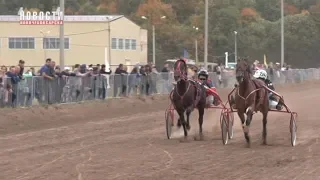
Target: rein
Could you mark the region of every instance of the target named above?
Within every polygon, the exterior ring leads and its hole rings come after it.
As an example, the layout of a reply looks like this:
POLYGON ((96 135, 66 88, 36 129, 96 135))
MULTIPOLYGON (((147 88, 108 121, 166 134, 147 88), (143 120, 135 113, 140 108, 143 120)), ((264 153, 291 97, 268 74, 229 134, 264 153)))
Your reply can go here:
MULTIPOLYGON (((192 85, 192 83, 188 78, 186 73, 188 73, 181 70, 181 63, 184 63, 180 61, 178 61, 175 70, 175 72, 177 75, 178 73, 180 77, 175 88, 175 90, 176 93, 179 97, 182 102, 184 98, 189 91, 191 86, 194 86, 195 90, 196 88, 196 93, 194 101, 194 106, 196 106, 200 100, 201 89, 199 89, 196 85, 192 85), (187 87, 183 94, 180 94, 178 90, 179 90, 179 85, 177 84, 181 81, 186 81, 184 82, 188 83, 187 87)), ((174 91, 172 91, 170 95, 170 98, 172 102, 173 100, 173 93, 174 91)))
POLYGON ((183 99, 183 98, 189 90, 191 85, 190 86, 190 82, 186 81, 188 82, 188 86, 186 90, 183 94, 184 95, 180 95, 178 91, 178 86, 176 86, 175 90, 176 89, 177 96, 178 95, 182 101, 183 99))

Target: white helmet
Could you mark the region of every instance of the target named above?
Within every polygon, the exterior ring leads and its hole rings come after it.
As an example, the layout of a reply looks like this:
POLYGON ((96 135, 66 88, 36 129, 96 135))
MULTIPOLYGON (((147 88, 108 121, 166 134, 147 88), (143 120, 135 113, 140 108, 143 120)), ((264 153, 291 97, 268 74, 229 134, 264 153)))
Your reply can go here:
POLYGON ((258 70, 257 70, 253 76, 255 78, 267 79, 267 72, 264 70, 260 69, 258 70))

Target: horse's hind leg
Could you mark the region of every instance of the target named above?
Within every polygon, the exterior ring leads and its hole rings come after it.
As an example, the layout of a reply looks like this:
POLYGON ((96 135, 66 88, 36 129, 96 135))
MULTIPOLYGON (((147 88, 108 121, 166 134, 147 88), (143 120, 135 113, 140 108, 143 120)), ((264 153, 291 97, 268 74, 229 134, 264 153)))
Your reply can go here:
POLYGON ((267 124, 267 118, 268 112, 263 112, 263 134, 262 132, 263 136, 263 140, 262 144, 265 145, 267 145, 267 139, 266 141, 267 133, 267 126, 266 128, 267 124))

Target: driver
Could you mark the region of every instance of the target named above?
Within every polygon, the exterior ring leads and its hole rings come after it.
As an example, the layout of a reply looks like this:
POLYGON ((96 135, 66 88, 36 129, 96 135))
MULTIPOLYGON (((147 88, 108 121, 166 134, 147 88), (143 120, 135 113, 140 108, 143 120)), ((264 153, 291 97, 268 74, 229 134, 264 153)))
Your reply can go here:
MULTIPOLYGON (((208 77, 209 75, 207 71, 208 70, 202 69, 198 72, 198 78, 202 85, 207 89, 211 89, 211 88, 215 89, 215 87, 214 87, 212 82, 208 77)), ((213 106, 211 105, 217 106, 219 102, 216 100, 215 99, 213 95, 211 94, 207 96, 206 103, 208 107, 213 106)))
MULTIPOLYGON (((265 81, 266 86, 270 89, 274 91, 275 91, 275 89, 272 83, 267 77, 267 73, 266 71, 262 69, 258 69, 253 76, 254 78, 262 80, 264 83, 265 81)), ((282 108, 281 104, 273 94, 272 92, 269 92, 269 104, 270 108, 274 109, 275 107, 277 110, 281 110, 282 108)))

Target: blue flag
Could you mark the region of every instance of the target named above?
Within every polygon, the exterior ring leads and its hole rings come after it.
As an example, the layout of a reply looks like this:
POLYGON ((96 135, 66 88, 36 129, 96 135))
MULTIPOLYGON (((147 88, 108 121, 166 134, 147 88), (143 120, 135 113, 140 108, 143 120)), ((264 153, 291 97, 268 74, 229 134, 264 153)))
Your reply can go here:
POLYGON ((189 58, 188 52, 185 48, 183 51, 183 54, 184 58, 189 58))

